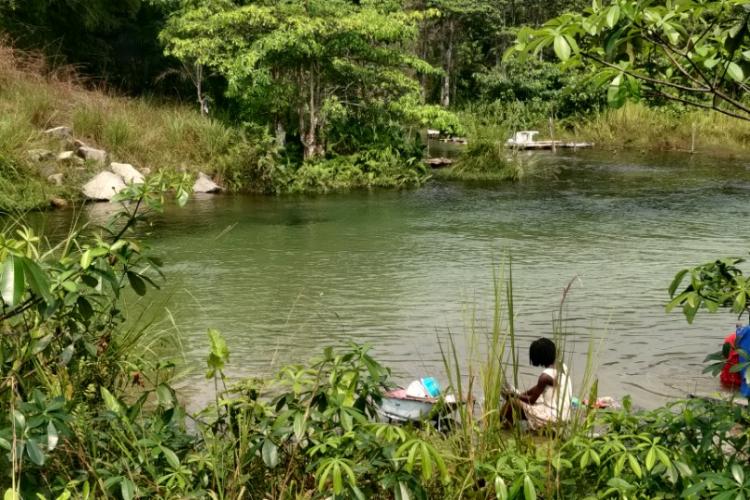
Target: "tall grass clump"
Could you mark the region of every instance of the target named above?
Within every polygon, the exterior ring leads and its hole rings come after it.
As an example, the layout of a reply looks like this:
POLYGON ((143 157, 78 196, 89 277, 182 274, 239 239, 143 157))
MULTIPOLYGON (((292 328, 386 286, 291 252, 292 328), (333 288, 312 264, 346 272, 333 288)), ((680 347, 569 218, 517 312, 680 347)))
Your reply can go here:
POLYGON ((576 136, 593 141, 598 145, 605 148, 665 151, 691 151, 719 156, 747 153, 750 143, 750 123, 715 112, 677 106, 668 106, 654 107, 639 103, 630 102, 617 109, 608 109, 596 113, 592 116, 582 118, 573 129, 576 136))

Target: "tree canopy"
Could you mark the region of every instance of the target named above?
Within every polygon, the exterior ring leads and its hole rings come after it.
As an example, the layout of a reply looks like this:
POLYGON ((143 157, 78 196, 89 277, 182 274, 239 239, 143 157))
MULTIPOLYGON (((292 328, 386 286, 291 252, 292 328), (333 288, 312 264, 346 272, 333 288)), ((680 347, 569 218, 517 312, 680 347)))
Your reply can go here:
POLYGON ((292 133, 304 145, 304 158, 318 157, 335 144, 350 141, 349 137, 366 137, 400 123, 426 124, 437 120, 444 129, 453 127, 450 116, 436 108, 421 105, 418 75, 438 73, 435 68, 410 52, 409 48, 418 38, 418 22, 428 14, 401 10, 396 3, 365 1, 355 3, 344 0, 295 0, 286 2, 260 1, 245 5, 226 0, 214 0, 189 4, 170 18, 162 37, 169 54, 185 61, 204 66, 226 78, 230 95, 242 101, 250 119, 272 122, 281 134, 292 133))
POLYGON ((569 12, 549 21, 539 28, 527 28, 520 31, 517 42, 511 53, 538 54, 550 46, 559 60, 567 67, 586 65, 597 69, 595 79, 609 88, 609 100, 617 105, 629 96, 649 96, 714 110, 744 120, 750 120, 750 105, 744 97, 749 88, 750 66, 750 4, 743 0, 618 0, 605 4, 602 0, 594 0, 591 7, 581 12, 569 12))

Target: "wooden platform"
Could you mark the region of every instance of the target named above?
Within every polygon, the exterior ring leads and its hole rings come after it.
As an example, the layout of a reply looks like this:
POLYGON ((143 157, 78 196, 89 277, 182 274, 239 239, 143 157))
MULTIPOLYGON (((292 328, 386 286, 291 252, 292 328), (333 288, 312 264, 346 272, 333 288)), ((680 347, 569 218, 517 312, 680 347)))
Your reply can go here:
POLYGON ((506 147, 523 150, 548 150, 560 148, 575 149, 579 149, 590 148, 594 146, 594 143, 584 142, 547 141, 532 141, 534 142, 520 143, 516 144, 507 142, 506 147))

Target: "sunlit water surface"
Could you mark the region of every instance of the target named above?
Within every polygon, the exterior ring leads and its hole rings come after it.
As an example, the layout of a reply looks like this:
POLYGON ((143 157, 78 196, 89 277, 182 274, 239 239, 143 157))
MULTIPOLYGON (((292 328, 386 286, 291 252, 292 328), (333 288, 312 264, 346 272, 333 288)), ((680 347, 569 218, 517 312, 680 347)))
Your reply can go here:
MULTIPOLYGON (((180 385, 196 405, 206 399, 211 389, 202 376, 207 350, 207 328, 221 329, 231 349, 231 375, 267 375, 283 364, 304 362, 329 345, 368 341, 401 383, 431 373, 446 382, 438 342, 451 330, 464 358, 472 322, 484 333, 493 305, 493 275, 511 255, 523 383, 530 384, 537 371, 528 366, 527 349, 531 339, 550 334, 565 286, 572 281, 563 319, 573 374, 579 381, 585 370, 585 353, 593 341, 600 393, 619 397, 630 393, 638 406, 651 407, 690 392, 717 391, 716 380, 701 373, 705 355, 719 349, 723 336, 733 329, 736 318, 729 314, 699 314, 693 325, 688 325, 679 311, 665 314, 666 289, 678 269, 726 255, 747 255, 750 165, 742 161, 715 160, 682 154, 660 156, 580 153, 537 154, 531 159, 548 175, 514 184, 484 187, 432 182, 420 190, 286 198, 239 196, 211 196, 193 199, 185 209, 169 211, 157 221, 150 242, 154 251, 164 257, 167 281, 161 292, 149 296, 149 316, 157 321, 154 330, 169 327, 168 310, 179 333, 181 351, 190 370, 180 385)), ((59 212, 49 216, 48 224, 62 226, 67 215, 59 212)))

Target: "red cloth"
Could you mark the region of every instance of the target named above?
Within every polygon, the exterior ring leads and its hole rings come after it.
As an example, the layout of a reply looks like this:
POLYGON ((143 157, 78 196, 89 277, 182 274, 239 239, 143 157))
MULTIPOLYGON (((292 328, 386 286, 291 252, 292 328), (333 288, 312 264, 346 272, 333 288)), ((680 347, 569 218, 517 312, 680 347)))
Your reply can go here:
POLYGON ((727 360, 721 372, 720 377, 721 384, 725 386, 725 387, 734 388, 740 387, 741 383, 741 377, 739 372, 734 373, 730 373, 730 369, 739 362, 739 356, 735 349, 736 333, 733 332, 724 338, 724 344, 729 343, 731 346, 727 360))

